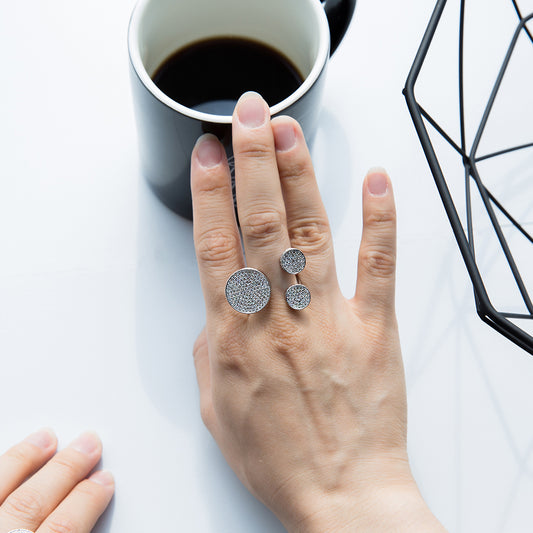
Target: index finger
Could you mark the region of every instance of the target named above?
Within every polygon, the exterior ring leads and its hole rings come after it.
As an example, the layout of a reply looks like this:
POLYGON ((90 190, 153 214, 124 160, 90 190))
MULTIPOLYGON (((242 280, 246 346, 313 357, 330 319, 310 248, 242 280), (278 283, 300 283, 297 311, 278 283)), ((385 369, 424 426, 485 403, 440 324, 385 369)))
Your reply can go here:
POLYGON ((244 258, 235 215, 230 172, 223 146, 213 135, 207 134, 199 138, 192 154, 191 165, 191 188, 193 204, 193 222, 195 247, 207 314, 216 313, 228 305, 225 299, 225 285, 230 275, 235 271, 244 267, 244 258))
POLYGON ((52 456, 55 452, 57 444, 57 439, 50 429, 45 428, 28 436, 24 441, 19 443, 11 448, 4 454, 0 456, 0 504, 31 475, 44 465, 52 456))

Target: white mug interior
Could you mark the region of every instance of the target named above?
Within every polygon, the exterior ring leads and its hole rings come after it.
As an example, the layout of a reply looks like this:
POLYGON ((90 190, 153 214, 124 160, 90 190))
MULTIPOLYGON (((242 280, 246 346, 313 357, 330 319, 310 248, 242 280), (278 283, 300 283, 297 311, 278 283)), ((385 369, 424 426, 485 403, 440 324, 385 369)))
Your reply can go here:
POLYGON ((176 102, 160 91, 151 78, 157 69, 171 54, 189 44, 207 38, 229 36, 247 38, 262 42, 280 51, 292 61, 304 78, 302 85, 286 99, 271 107, 271 113, 275 114, 287 108, 305 94, 317 79, 329 56, 329 26, 320 0, 139 0, 132 14, 128 38, 129 53, 135 70, 145 86, 163 103, 181 113, 200 120, 222 123, 231 123, 231 117, 222 115, 212 115, 188 108, 176 102))

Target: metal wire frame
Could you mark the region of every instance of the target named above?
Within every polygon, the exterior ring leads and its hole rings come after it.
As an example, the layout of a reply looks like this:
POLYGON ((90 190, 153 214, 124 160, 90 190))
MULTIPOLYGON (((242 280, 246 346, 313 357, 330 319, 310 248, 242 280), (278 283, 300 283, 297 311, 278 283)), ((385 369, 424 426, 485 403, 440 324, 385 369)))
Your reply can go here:
POLYGON ((516 1, 511 0, 518 17, 519 21, 494 85, 470 150, 467 147, 465 131, 463 46, 465 30, 465 0, 461 0, 459 27, 459 108, 461 145, 458 145, 416 100, 414 92, 415 85, 448 0, 438 0, 410 71, 403 92, 414 124, 469 275, 472 282, 477 312, 482 320, 533 356, 533 337, 509 319, 533 319, 533 303, 515 261, 496 215, 495 209, 502 213, 517 230, 533 244, 533 238, 501 204, 483 183, 477 168, 477 163, 515 151, 533 148, 533 142, 508 148, 482 156, 477 155, 478 147, 515 46, 520 35, 525 32, 533 45, 533 37, 526 24, 533 17, 533 13, 523 16, 516 1), (513 313, 496 310, 490 300, 476 261, 474 244, 471 201, 471 179, 478 190, 528 313, 513 313), (453 148, 461 157, 465 173, 466 215, 467 228, 465 232, 426 127, 426 123, 430 124, 453 148))

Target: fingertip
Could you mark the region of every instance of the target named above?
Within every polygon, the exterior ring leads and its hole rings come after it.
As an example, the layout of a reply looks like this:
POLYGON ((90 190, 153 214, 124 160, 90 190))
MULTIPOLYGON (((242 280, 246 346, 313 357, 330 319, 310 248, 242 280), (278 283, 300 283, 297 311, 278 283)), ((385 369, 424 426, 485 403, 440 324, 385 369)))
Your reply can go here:
POLYGON ((224 148, 216 136, 210 133, 206 133, 198 138, 198 139, 193 150, 193 156, 202 168, 212 168, 218 166, 223 161, 225 154, 224 148))
POLYGON ((297 121, 287 116, 278 116, 271 120, 276 152, 289 152, 294 146, 295 148, 299 135, 299 126, 297 121))
POLYGON ((90 430, 91 431, 86 431, 81 434, 69 444, 69 448, 73 449, 87 456, 93 460, 97 458, 101 457, 103 448, 101 440, 98 434, 94 431, 90 430))
POLYGON ((115 482, 114 477, 109 471, 105 470, 101 470, 93 473, 89 478, 89 482, 90 481, 99 485, 110 488, 114 490, 115 486, 115 482))
POLYGON ((364 183, 367 191, 372 197, 383 197, 387 195, 391 189, 391 183, 390 178, 386 170, 381 167, 373 167, 367 172, 364 183))
POLYGON ((42 450, 49 452, 57 448, 57 438, 55 434, 51 428, 45 427, 27 436, 23 441, 38 447, 42 450))
POLYGON ((235 119, 243 126, 248 129, 255 129, 263 126, 270 115, 269 106, 259 93, 252 91, 248 91, 241 95, 235 107, 233 117, 235 119))

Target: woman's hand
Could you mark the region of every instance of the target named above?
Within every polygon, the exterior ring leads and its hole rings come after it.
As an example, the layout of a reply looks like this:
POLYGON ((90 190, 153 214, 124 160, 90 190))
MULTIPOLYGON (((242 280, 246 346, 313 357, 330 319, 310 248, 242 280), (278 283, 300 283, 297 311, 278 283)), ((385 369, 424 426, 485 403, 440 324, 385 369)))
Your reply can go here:
POLYGON ((255 93, 246 93, 238 103, 233 120, 236 192, 242 241, 234 214, 229 167, 221 144, 210 134, 199 139, 192 156, 192 184, 195 244, 207 310, 207 325, 195 344, 194 355, 200 391, 203 419, 235 472, 250 491, 276 513, 289 531, 321 532, 358 531, 441 531, 440 525, 424 504, 411 474, 406 451, 406 393, 394 305, 395 265, 395 208, 390 180, 382 170, 371 171, 363 183, 363 230, 357 273, 357 289, 354 298, 344 299, 337 282, 331 234, 300 125, 286 116, 270 120, 267 104, 255 93), (272 292, 268 306, 257 314, 243 315, 232 309, 225 298, 225 284, 231 274, 246 265, 261 270, 270 280, 272 292), (311 290, 311 305, 302 311, 291 310, 285 300, 285 291, 296 279, 280 269, 280 255, 290 246, 301 249, 308 261, 298 280, 311 290))
POLYGON ((110 502, 114 491, 114 480, 109 472, 99 471, 95 472, 87 478, 100 459, 103 447, 94 433, 85 433, 81 435, 65 449, 56 453, 57 439, 50 430, 45 429, 31 435, 13 447, 0 457, 0 533, 6 533, 13 529, 26 529, 40 533, 89 533, 110 502))

